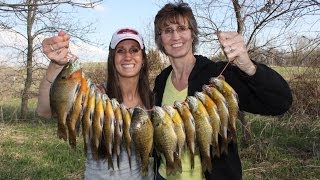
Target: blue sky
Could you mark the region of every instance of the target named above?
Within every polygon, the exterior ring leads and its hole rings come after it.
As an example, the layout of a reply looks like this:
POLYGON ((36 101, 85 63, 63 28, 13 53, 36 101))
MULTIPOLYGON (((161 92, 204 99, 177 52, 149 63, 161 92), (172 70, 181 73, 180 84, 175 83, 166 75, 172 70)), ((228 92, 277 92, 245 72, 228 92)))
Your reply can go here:
MULTIPOLYGON (((95 22, 96 32, 91 37, 94 41, 106 43, 104 46, 95 47, 84 43, 80 43, 75 46, 71 44, 70 48, 73 53, 79 56, 79 60, 84 61, 106 61, 108 53, 107 49, 112 35, 117 29, 124 27, 129 27, 137 29, 142 35, 145 41, 146 47, 154 47, 153 36, 153 21, 156 14, 161 7, 168 2, 172 2, 174 0, 103 0, 103 2, 94 9, 78 9, 78 13, 79 19, 83 20, 83 22, 95 22)), ((311 35, 310 31, 314 31, 315 35, 319 34, 320 25, 319 21, 320 21, 319 15, 316 16, 306 17, 308 19, 301 19, 294 24, 290 33, 297 35, 302 34, 308 37, 311 35), (309 24, 308 21, 312 21, 309 24)), ((0 34, 0 41, 10 43, 17 42, 12 46, 23 45, 18 39, 7 34, 0 34)), ((275 29, 275 27, 271 27, 268 32, 264 33, 262 39, 267 37, 275 32, 279 32, 279 29, 275 29)), ((5 54, 0 50, 0 59, 5 59, 5 54)), ((219 9, 218 15, 225 15, 223 10, 219 9)), ((284 42, 288 40, 285 33, 282 37, 284 42)), ((226 31, 235 30, 228 26, 226 31)), ((188 0, 185 2, 197 2, 194 0, 188 0)), ((198 49, 202 50, 206 50, 209 48, 200 48, 198 49)), ((207 55, 206 52, 202 51, 201 54, 207 55)), ((210 45, 211 46, 217 42, 211 42, 210 45)), ((220 19, 225 20, 222 16, 220 19)), ((215 18, 219 19, 216 15, 215 18)), ((227 1, 223 2, 227 4, 227 1)))
MULTIPOLYGON (((147 0, 104 0, 103 3, 96 7, 94 10, 90 9, 84 9, 80 10, 79 15, 86 21, 91 21, 95 22, 97 28, 94 37, 103 42, 109 43, 112 35, 117 29, 125 27, 129 27, 137 29, 141 33, 145 40, 151 39, 152 34, 150 35, 153 31, 153 19, 157 12, 167 1, 147 0)), ((100 60, 106 59, 107 53, 107 46, 100 47, 105 53, 101 52, 101 50, 96 49, 93 47, 89 48, 85 48, 94 51, 96 50, 102 54, 91 58, 96 58, 100 60)), ((145 41, 148 47, 152 44, 145 41)), ((81 53, 80 49, 78 53, 81 53)))

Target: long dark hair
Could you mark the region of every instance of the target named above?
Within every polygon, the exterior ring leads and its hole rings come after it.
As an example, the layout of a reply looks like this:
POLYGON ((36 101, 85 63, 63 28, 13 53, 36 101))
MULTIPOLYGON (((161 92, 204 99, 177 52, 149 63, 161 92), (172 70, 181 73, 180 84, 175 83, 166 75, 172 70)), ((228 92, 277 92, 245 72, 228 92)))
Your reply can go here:
MULTIPOLYGON (((154 97, 152 91, 150 90, 150 86, 148 77, 149 73, 149 68, 145 48, 141 49, 143 57, 142 62, 143 64, 141 69, 140 72, 138 84, 138 92, 144 105, 147 109, 151 109, 153 106, 154 101, 154 97)), ((110 98, 116 98, 120 103, 124 101, 123 100, 122 93, 120 88, 120 84, 117 71, 115 65, 115 56, 116 50, 109 47, 108 64, 108 70, 107 85, 106 89, 107 93, 110 98)))

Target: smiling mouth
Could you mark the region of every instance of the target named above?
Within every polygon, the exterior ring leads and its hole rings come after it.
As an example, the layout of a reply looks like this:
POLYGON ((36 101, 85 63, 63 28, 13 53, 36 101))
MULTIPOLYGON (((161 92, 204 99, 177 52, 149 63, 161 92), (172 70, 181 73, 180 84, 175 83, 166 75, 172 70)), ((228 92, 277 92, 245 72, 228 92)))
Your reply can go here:
POLYGON ((177 48, 175 47, 180 47, 184 44, 180 43, 176 43, 178 44, 172 44, 172 47, 177 48))
POLYGON ((133 64, 125 64, 123 65, 122 66, 122 67, 127 68, 134 68, 135 65, 133 64))

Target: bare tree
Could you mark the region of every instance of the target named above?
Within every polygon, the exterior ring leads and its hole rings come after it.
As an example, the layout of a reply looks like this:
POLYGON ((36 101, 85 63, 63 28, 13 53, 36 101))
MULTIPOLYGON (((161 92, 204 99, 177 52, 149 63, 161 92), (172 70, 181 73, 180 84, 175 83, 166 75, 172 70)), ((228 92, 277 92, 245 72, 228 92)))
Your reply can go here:
POLYGON ((5 1, 0 3, 0 25, 1 31, 21 41, 17 44, 13 45, 9 45, 5 43, 1 43, 1 47, 5 47, 10 49, 10 53, 15 54, 13 57, 15 60, 15 65, 19 65, 24 70, 17 74, 22 74, 24 85, 21 94, 21 102, 20 119, 27 119, 28 107, 28 101, 31 97, 32 93, 32 87, 34 78, 34 74, 39 68, 42 63, 44 63, 39 60, 44 59, 40 47, 41 41, 43 37, 51 35, 62 29, 66 31, 74 37, 80 40, 90 43, 89 39, 86 38, 88 34, 94 31, 92 24, 83 25, 79 19, 73 17, 72 14, 76 12, 77 9, 82 8, 92 8, 99 4, 102 0, 75 1, 69 0, 25 0, 19 3, 12 4, 5 1), (18 62, 22 64, 17 64, 18 62))
MULTIPOLYGON (((311 42, 314 49, 319 48, 319 28, 313 28, 319 20, 318 14, 320 9, 319 2, 315 0, 259 0, 255 1, 241 0, 232 0, 228 1, 216 0, 201 0, 193 3, 196 15, 198 19, 200 31, 201 29, 200 37, 203 43, 207 48, 209 56, 216 57, 221 55, 219 43, 213 44, 213 42, 218 40, 214 33, 221 30, 226 31, 236 31, 244 36, 247 40, 247 46, 250 54, 253 59, 267 63, 281 65, 288 64, 285 57, 285 51, 300 53, 302 52, 289 47, 298 47, 297 44, 301 46, 297 49, 304 50, 310 46, 311 42), (318 17, 308 24, 309 29, 305 30, 307 34, 313 36, 308 43, 302 44, 300 37, 293 33, 301 26, 299 23, 303 22, 306 27, 308 25, 303 21, 306 17, 315 15, 318 17), (292 43, 295 41, 299 42, 292 46, 292 43)), ((243 143, 247 144, 251 137, 250 123, 245 119, 245 115, 241 112, 239 116, 243 126, 243 143)), ((301 57, 295 54, 296 59, 300 62, 301 58, 306 58, 305 54, 301 57)))
POLYGON ((319 21, 319 14, 320 9, 319 2, 314 0, 281 0, 277 1, 273 0, 259 0, 255 1, 241 0, 232 0, 228 1, 216 0, 202 0, 192 3, 199 23, 199 27, 201 31, 200 36, 202 41, 206 46, 212 55, 221 50, 217 42, 216 44, 211 43, 217 40, 214 32, 221 30, 224 31, 236 31, 244 35, 247 41, 247 46, 250 53, 258 49, 272 49, 276 48, 283 49, 290 43, 288 40, 288 36, 294 36, 294 32, 304 32, 310 36, 312 36, 308 38, 319 39, 319 29, 316 25, 319 21), (312 16, 318 17, 318 18, 308 18, 312 21, 306 22, 306 18, 312 16))

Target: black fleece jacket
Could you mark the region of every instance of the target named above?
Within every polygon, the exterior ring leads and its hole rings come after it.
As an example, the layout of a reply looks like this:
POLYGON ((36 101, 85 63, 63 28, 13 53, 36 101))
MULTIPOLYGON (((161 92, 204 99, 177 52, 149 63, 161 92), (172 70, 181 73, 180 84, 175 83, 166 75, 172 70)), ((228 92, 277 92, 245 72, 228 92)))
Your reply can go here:
MULTIPOLYGON (((256 114, 265 115, 280 115, 286 112, 290 107, 292 103, 292 96, 291 91, 286 81, 275 71, 265 65, 254 62, 257 67, 256 73, 252 76, 248 76, 237 67, 233 65, 229 65, 223 73, 225 79, 234 89, 237 93, 239 98, 239 106, 240 110, 256 114)), ((206 179, 242 179, 242 171, 240 159, 238 154, 237 145, 231 142, 228 146, 228 155, 223 155, 219 158, 212 158, 213 170, 211 173, 205 172, 206 179)), ((188 79, 188 95, 193 96, 195 92, 202 91, 202 86, 209 83, 210 78, 218 76, 225 66, 227 62, 214 62, 203 56, 195 55, 196 59, 195 65, 188 79)), ((156 77, 154 91, 156 99, 155 100, 157 106, 161 106, 166 81, 169 75, 172 70, 172 66, 170 66, 165 69, 156 77)))

